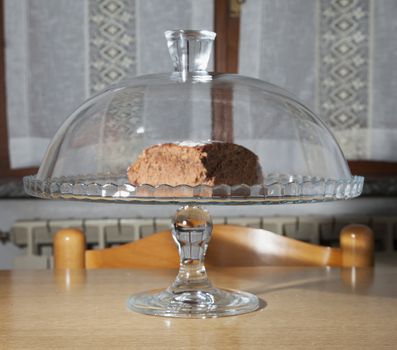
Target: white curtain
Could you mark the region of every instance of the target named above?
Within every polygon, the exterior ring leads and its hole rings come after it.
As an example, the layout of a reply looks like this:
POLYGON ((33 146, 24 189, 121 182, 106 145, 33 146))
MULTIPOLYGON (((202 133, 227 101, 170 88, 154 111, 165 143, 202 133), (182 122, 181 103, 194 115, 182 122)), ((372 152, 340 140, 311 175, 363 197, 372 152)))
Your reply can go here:
POLYGON ((44 152, 55 132, 67 116, 81 103, 92 94, 100 91, 107 85, 118 82, 128 76, 171 71, 171 63, 163 34, 165 30, 180 28, 189 29, 213 29, 213 0, 82 0, 78 1, 62 0, 5 0, 6 65, 7 113, 11 167, 18 168, 39 165, 44 152))
POLYGON ((239 73, 263 79, 286 88, 313 110, 328 124, 338 140, 348 159, 363 159, 397 161, 397 0, 285 0, 281 1, 267 0, 246 0, 242 7, 240 52, 239 57, 239 73))

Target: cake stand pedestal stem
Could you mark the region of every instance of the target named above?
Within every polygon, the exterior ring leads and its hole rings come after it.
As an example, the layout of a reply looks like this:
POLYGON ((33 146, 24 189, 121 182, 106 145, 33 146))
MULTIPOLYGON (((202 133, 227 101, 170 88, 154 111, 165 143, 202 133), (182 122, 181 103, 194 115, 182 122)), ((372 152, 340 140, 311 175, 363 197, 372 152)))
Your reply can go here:
POLYGON ((177 245, 180 258, 180 266, 178 275, 170 288, 171 293, 186 293, 194 298, 194 292, 206 289, 212 287, 207 275, 204 263, 205 254, 212 234, 212 219, 207 211, 198 206, 191 206, 187 205, 179 209, 174 217, 172 224, 172 232, 173 238, 177 245))

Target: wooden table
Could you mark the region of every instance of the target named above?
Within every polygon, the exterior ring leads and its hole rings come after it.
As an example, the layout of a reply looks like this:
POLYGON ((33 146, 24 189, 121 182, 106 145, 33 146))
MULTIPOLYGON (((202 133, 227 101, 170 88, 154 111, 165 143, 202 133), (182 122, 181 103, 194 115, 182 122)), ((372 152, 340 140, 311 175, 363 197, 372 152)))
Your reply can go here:
POLYGON ((57 274, 53 271, 0 271, 0 349, 260 349, 397 349, 397 271, 395 267, 380 266, 374 269, 356 271, 324 268, 311 268, 271 267, 210 269, 209 274, 214 284, 227 288, 241 289, 255 293, 266 302, 266 307, 256 312, 240 316, 215 319, 172 319, 142 315, 126 310, 126 299, 129 294, 148 289, 164 287, 170 283, 176 272, 169 270, 92 270, 67 274, 63 271, 57 274))

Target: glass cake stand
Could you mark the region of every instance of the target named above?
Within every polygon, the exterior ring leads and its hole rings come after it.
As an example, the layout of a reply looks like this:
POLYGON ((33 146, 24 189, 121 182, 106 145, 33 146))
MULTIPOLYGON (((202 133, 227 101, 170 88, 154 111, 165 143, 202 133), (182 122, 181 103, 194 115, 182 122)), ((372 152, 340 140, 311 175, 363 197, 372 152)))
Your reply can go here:
POLYGON ((205 253, 212 234, 212 219, 204 205, 237 205, 306 203, 350 199, 359 196, 362 191, 364 179, 359 176, 352 176, 342 152, 332 134, 322 121, 288 92, 274 85, 255 79, 238 75, 211 73, 206 70, 215 33, 204 31, 176 30, 166 32, 167 42, 175 70, 171 73, 157 74, 138 77, 113 86, 88 100, 67 118, 52 140, 37 174, 23 178, 25 190, 30 195, 42 198, 137 204, 181 204, 172 219, 171 230, 180 255, 180 270, 173 284, 168 289, 147 292, 131 296, 128 302, 129 309, 146 314, 173 317, 200 318, 236 315, 253 311, 260 307, 257 296, 245 292, 217 289, 208 280, 204 263, 205 253), (177 186, 128 183, 127 169, 147 147, 155 144, 186 141, 198 143, 207 142, 233 142, 249 149, 257 155, 263 174, 263 182, 251 185, 241 183, 191 186, 183 183, 177 186))
POLYGON ((176 212, 171 223, 171 231, 180 256, 180 267, 177 277, 170 287, 164 290, 154 290, 131 296, 128 301, 128 307, 132 310, 145 314, 170 317, 195 318, 204 318, 236 315, 254 311, 259 308, 259 300, 255 295, 239 291, 226 290, 215 288, 208 279, 204 263, 205 255, 212 231, 212 220, 209 212, 201 206, 205 204, 235 205, 307 203, 355 198, 362 192, 363 177, 353 177, 349 180, 314 179, 282 175, 266 177, 267 184, 255 186, 199 186, 195 187, 183 186, 171 187, 166 185, 154 187, 146 185, 136 187, 129 184, 127 180, 115 179, 115 181, 74 178, 69 177, 48 182, 39 181, 33 176, 24 179, 26 192, 37 197, 52 199, 66 199, 148 204, 179 204, 183 205, 176 212), (214 193, 214 197, 202 197, 201 193, 208 194, 208 189, 214 193), (188 197, 180 196, 186 192, 192 192, 196 196, 188 197), (147 194, 149 189, 153 196, 139 196, 140 191, 147 194))

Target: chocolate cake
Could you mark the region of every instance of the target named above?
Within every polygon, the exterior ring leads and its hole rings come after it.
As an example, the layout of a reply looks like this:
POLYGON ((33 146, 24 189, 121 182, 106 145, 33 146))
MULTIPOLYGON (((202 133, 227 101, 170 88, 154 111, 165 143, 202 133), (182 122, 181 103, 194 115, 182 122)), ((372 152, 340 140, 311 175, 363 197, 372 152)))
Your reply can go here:
POLYGON ((251 151, 241 146, 231 143, 214 142, 202 144, 192 144, 184 143, 176 144, 170 143, 155 145, 144 150, 135 162, 128 168, 128 179, 133 185, 149 184, 153 186, 164 184, 175 186, 184 184, 192 186, 203 185, 236 185, 241 184, 252 185, 262 183, 262 172, 258 161, 258 157, 251 151))

